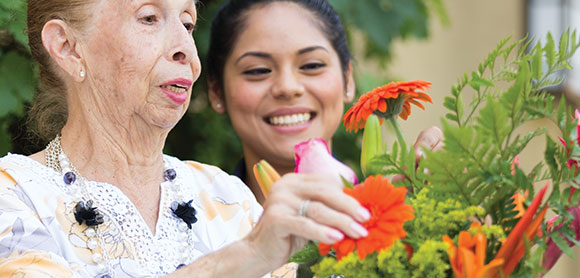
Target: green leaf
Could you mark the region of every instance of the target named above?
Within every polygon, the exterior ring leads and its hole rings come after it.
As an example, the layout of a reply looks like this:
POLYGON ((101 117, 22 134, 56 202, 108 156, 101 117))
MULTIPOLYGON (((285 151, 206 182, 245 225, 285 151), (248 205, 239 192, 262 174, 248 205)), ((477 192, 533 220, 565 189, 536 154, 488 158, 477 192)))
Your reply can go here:
POLYGON ((6 1, 0 1, 0 12, 3 8, 6 11, 22 9, 24 7, 26 2, 21 0, 8 0, 6 1))
POLYGON ((532 67, 532 77, 537 80, 541 80, 543 74, 542 63, 542 58, 543 53, 540 44, 537 44, 535 48, 533 49, 532 54, 533 52, 532 67))
POLYGON ((35 91, 35 81, 31 60, 15 52, 8 52, 7 54, 0 56, 0 103, 5 102, 4 106, 0 113, 4 113, 4 115, 11 113, 21 114, 22 102, 31 102, 35 91), (13 104, 15 100, 18 104, 13 104))
MULTIPOLYGON (((569 29, 566 29, 562 34, 560 38, 559 45, 559 53, 561 58, 567 58, 566 55, 561 55, 568 52, 568 47, 569 47, 568 43, 569 37, 569 29)), ((560 61, 566 60, 564 59, 560 59, 560 61)))
POLYGON ((556 122, 561 128, 565 126, 566 120, 565 115, 566 117, 566 107, 564 99, 559 102, 558 108, 556 114, 556 122))
POLYGON ((572 258, 574 258, 574 253, 572 249, 564 239, 559 233, 553 233, 551 236, 552 239, 560 249, 561 250, 567 255, 572 258))
POLYGON ((445 118, 446 118, 452 121, 459 123, 459 120, 456 115, 449 113, 448 112, 445 116, 445 118))
POLYGON ((0 117, 4 117, 12 113, 21 113, 21 108, 19 100, 11 91, 1 86, 0 87, 0 117))
POLYGON ((551 172, 553 177, 557 176, 558 171, 559 167, 555 160, 556 146, 554 141, 548 136, 546 136, 546 149, 544 155, 545 160, 551 172))
POLYGON ((489 99, 487 105, 481 110, 480 115, 477 119, 479 124, 481 128, 479 129, 483 136, 489 136, 488 138, 494 141, 499 150, 500 149, 505 139, 510 131, 510 127, 508 118, 508 113, 504 107, 495 102, 489 99))
POLYGON ((352 189, 354 188, 354 184, 344 178, 345 177, 340 176, 341 179, 344 187, 352 189))
POLYGON ((555 62, 555 58, 556 54, 554 41, 552 36, 549 32, 547 36, 547 41, 545 46, 544 49, 546 60, 546 62, 549 68, 552 68, 555 62))
POLYGON ((5 155, 12 150, 12 139, 10 135, 9 129, 9 122, 8 122, 4 119, 0 119, 0 156, 4 156, 5 155))
POLYGON ((292 255, 288 261, 289 262, 295 262, 300 264, 307 263, 313 260, 317 260, 321 256, 319 253, 317 245, 313 242, 311 241, 305 245, 303 249, 292 255))

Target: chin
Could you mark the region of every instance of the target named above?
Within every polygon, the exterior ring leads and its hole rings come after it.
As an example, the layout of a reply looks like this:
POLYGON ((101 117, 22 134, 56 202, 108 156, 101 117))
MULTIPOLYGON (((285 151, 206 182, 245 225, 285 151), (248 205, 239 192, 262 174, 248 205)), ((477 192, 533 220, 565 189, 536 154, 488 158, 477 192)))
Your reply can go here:
POLYGON ((162 129, 172 129, 179 121, 182 118, 183 114, 171 113, 173 114, 167 114, 153 118, 149 121, 152 125, 156 126, 162 129))

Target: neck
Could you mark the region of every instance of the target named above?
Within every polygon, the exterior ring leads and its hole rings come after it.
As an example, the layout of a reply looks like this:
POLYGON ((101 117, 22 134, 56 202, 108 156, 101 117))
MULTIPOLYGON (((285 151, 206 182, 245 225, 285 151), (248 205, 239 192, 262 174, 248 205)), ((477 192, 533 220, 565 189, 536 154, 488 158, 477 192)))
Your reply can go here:
POLYGON ((90 115, 72 114, 62 131, 62 147, 72 163, 85 178, 96 181, 109 183, 118 187, 126 193, 135 190, 157 189, 159 184, 163 179, 163 159, 162 152, 167 132, 154 131, 151 127, 146 127, 133 119, 117 119, 114 123, 106 118, 92 117, 90 115))

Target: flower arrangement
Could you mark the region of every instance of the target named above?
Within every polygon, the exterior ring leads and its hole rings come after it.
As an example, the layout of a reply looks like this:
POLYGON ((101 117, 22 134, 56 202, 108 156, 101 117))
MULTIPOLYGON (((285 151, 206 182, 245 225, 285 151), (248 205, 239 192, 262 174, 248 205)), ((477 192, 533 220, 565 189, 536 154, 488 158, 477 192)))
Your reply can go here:
POLYGON ((422 102, 432 102, 426 91, 431 84, 424 81, 390 83, 365 94, 344 116, 345 127, 355 132, 364 128, 361 156, 361 170, 365 176, 357 186, 345 181, 344 192, 354 197, 371 212, 371 219, 363 224, 370 232, 366 238, 355 240, 348 237, 332 245, 311 243, 289 260, 300 263, 298 277, 539 277, 548 272, 563 253, 573 256, 571 246, 580 245, 580 189, 580 173, 580 112, 572 113, 563 100, 558 100, 544 89, 563 81, 553 77, 554 73, 570 67, 567 61, 580 46, 576 32, 565 31, 557 44, 549 33, 544 44, 531 45, 527 38, 514 42, 509 38, 501 41, 476 70, 460 78, 443 104, 449 111, 440 124, 444 135, 444 147, 436 152, 426 148, 419 164, 416 160, 414 148, 407 147, 398 127, 398 118, 406 119, 411 114, 411 104, 423 108, 422 102), (519 167, 519 155, 532 139, 540 136, 546 139, 543 159, 529 172, 519 167), (542 128, 523 134, 516 129, 529 121, 548 119, 558 130, 559 143, 542 128), (391 124, 398 140, 388 149, 383 146, 380 126, 384 121, 391 124), (391 182, 386 176, 403 175, 401 181, 391 182), (546 213, 556 214, 553 218, 546 220, 546 213))

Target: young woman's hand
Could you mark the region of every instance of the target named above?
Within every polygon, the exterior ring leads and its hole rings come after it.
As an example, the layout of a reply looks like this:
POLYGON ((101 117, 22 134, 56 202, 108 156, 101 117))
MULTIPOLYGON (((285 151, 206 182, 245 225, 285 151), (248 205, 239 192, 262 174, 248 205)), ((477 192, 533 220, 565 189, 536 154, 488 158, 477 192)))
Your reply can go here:
MULTIPOLYGON (((440 150, 443 146, 443 133, 439 127, 432 126, 420 132, 418 136, 414 145, 415 155, 415 167, 418 167, 420 161, 424 155, 424 148, 432 150, 440 150)), ((402 174, 398 174, 392 178, 392 182, 395 182, 403 180, 406 177, 402 174)))

